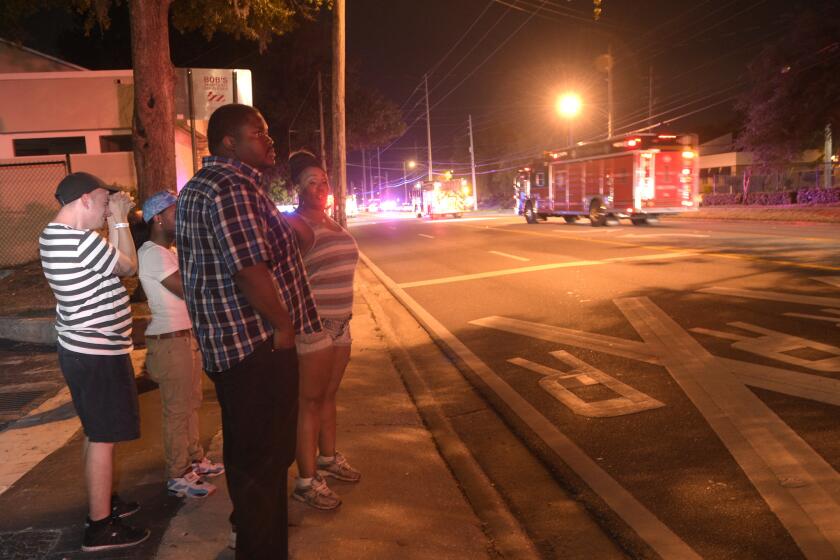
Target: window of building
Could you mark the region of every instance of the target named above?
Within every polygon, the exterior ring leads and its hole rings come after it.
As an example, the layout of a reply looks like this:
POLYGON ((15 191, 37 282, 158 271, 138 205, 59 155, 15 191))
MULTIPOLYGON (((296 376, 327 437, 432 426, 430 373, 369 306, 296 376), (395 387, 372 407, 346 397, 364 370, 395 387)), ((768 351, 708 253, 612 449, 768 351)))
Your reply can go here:
POLYGON ((100 149, 102 153, 121 152, 130 152, 133 148, 132 138, 131 134, 124 134, 120 135, 116 135, 100 136, 100 149))
POLYGON ((16 157, 50 155, 79 154, 83 154, 87 152, 85 138, 81 137, 28 138, 30 139, 13 139, 13 148, 16 157))
POLYGON ((540 173, 536 173, 535 180, 535 184, 537 187, 541 187, 545 186, 545 174, 542 172, 538 172, 540 173))

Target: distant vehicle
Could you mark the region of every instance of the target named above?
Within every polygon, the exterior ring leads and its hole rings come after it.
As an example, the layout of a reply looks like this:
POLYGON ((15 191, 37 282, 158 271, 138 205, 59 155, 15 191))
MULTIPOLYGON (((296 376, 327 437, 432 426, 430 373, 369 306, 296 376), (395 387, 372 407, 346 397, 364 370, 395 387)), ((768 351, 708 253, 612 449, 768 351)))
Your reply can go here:
POLYGON ((397 202, 394 200, 385 200, 380 202, 380 207, 381 211, 385 211, 389 212, 397 210, 397 202))
POLYGON ((699 192, 697 150, 697 136, 693 134, 661 134, 645 133, 616 137, 602 141, 576 145, 544 154, 543 159, 518 170, 514 185, 518 211, 531 225, 552 216, 563 217, 569 224, 581 217, 588 217, 592 226, 604 226, 610 219, 627 218, 636 226, 658 221, 660 216, 698 210, 699 192))
POLYGON ((381 210, 380 203, 379 199, 370 199, 367 204, 367 212, 372 213, 376 213, 381 210))
POLYGON ((417 218, 425 215, 432 218, 449 215, 456 218, 460 218, 467 208, 467 194, 468 188, 463 181, 456 179, 442 181, 422 182, 417 218))
POLYGON ((399 210, 403 212, 410 212, 414 210, 414 204, 411 202, 403 202, 400 206, 399 210))

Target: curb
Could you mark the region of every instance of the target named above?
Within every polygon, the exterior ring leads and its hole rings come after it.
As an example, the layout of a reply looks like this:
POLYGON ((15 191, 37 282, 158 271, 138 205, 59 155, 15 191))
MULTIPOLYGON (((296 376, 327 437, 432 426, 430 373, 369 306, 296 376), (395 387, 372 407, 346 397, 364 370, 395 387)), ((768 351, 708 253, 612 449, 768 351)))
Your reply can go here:
MULTIPOLYGON (((485 526, 486 532, 491 539, 497 552, 503 559, 534 559, 540 556, 533 543, 507 506, 504 500, 455 431, 427 385, 405 346, 400 342, 400 338, 370 287, 369 281, 357 275, 363 293, 376 323, 382 331, 397 368, 418 411, 437 445, 440 454, 451 470, 473 510, 485 526)), ((373 277, 382 282, 363 256, 362 261, 373 277)), ((450 361, 441 353, 441 360, 451 365, 450 361)), ((383 289, 388 290, 387 284, 382 283, 383 289)))
MULTIPOLYGON (((0 338, 10 341, 54 346, 57 341, 57 335, 54 324, 54 317, 34 317, 0 316, 0 338)), ((150 315, 137 315, 132 317, 132 338, 135 346, 145 346, 145 330, 150 320, 150 315)))

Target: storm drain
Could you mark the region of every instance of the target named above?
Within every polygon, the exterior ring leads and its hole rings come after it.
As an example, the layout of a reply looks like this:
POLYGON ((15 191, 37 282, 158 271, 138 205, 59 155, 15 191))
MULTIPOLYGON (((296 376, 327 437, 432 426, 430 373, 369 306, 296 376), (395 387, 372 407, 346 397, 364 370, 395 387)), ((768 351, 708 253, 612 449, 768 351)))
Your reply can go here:
POLYGON ((46 393, 46 391, 40 390, 31 390, 27 391, 0 393, 0 414, 10 414, 19 412, 25 407, 46 393))
POLYGON ((29 560, 35 558, 44 558, 52 551, 59 540, 61 532, 57 530, 26 530, 17 532, 0 533, 0 551, 4 560, 29 560))

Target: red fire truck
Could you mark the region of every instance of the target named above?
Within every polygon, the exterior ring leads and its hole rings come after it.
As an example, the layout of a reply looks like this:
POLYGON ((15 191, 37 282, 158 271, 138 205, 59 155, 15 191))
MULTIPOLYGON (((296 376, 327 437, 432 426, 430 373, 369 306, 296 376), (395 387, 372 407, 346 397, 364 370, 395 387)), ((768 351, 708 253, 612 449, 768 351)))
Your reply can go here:
POLYGON ((563 217, 570 224, 582 216, 588 217, 592 226, 604 226, 610 219, 629 218, 635 226, 657 221, 660 216, 698 210, 698 188, 697 136, 693 134, 661 134, 644 133, 611 138, 607 140, 577 145, 561 150, 546 153, 543 159, 519 170, 515 182, 520 212, 530 224, 553 216, 563 217))

